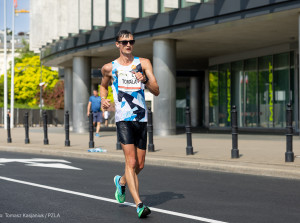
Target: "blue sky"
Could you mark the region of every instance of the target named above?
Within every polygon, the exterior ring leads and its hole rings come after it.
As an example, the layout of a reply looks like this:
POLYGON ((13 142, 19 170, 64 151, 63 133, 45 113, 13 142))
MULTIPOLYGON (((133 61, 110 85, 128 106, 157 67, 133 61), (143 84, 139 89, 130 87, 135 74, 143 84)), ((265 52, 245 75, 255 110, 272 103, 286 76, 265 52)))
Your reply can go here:
MULTIPOLYGON (((30 28, 30 18, 29 13, 21 13, 17 16, 15 16, 15 30, 16 34, 19 32, 29 32, 30 28)), ((13 0, 6 0, 7 12, 6 10, 7 18, 6 16, 7 24, 7 28, 11 29, 12 27, 12 10, 13 0)), ((17 8, 18 10, 23 9, 31 11, 30 10, 30 0, 17 0, 18 4, 17 8)), ((0 0, 0 30, 4 30, 4 0, 0 0)))

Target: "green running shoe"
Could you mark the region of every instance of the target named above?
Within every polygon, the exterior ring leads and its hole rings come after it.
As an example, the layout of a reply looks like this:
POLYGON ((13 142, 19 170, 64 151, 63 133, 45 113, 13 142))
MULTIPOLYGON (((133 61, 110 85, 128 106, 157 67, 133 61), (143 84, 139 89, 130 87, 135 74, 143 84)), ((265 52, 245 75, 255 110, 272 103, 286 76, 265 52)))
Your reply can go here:
POLYGON ((137 213, 139 218, 144 218, 151 213, 151 210, 146 206, 142 204, 144 203, 139 203, 138 207, 137 208, 137 213))
POLYGON ((114 182, 116 186, 116 190, 115 195, 116 200, 120 203, 124 203, 125 201, 126 196, 125 191, 126 187, 125 186, 121 186, 119 183, 119 181, 121 177, 122 176, 116 175, 114 178, 114 182))

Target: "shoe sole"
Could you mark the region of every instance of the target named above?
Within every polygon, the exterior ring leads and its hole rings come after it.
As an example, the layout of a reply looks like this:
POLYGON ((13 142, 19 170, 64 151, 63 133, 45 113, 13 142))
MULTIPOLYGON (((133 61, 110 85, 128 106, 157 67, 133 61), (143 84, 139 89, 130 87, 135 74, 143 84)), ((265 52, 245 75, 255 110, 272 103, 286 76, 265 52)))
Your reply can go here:
POLYGON ((147 207, 145 208, 144 209, 140 217, 138 218, 146 218, 150 213, 151 215, 151 210, 147 207))

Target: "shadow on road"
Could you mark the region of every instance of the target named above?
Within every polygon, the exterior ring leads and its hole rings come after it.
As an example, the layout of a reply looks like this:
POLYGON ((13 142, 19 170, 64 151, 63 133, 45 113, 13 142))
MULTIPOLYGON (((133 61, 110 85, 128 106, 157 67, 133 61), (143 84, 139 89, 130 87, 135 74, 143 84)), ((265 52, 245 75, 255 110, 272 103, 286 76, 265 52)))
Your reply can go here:
POLYGON ((164 203, 170 200, 178 199, 182 199, 185 198, 183 194, 179 194, 172 192, 162 192, 158 194, 146 195, 141 195, 141 198, 144 204, 151 206, 156 206, 164 203))

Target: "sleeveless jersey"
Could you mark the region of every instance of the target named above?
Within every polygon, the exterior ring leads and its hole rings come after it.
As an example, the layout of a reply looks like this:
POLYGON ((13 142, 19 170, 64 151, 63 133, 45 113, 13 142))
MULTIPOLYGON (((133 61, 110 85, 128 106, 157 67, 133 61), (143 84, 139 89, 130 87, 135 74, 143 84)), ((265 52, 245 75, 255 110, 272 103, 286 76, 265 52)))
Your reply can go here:
POLYGON ((112 69, 113 84, 112 85, 114 101, 115 101, 115 122, 124 121, 132 121, 147 122, 147 109, 145 101, 144 86, 141 82, 137 80, 135 75, 133 72, 142 72, 142 68, 139 57, 134 57, 133 61, 130 65, 126 66, 120 65, 115 59, 112 63, 113 68, 112 69))

